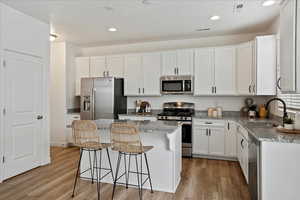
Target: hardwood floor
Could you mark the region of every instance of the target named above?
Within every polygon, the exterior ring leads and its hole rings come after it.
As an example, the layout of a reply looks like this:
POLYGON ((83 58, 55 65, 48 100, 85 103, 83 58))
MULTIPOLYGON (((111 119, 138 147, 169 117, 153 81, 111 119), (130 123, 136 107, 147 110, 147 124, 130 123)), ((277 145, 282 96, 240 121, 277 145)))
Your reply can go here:
MULTIPOLYGON (((144 190, 143 199, 148 200, 250 200, 249 192, 241 171, 237 162, 222 161, 202 159, 183 159, 183 167, 182 180, 175 194, 165 193, 155 191, 152 195, 149 191, 144 190)), ((79 155, 78 149, 74 148, 63 148, 55 147, 51 149, 52 164, 35 169, 5 181, 4 183, 0 184, 0 200, 70 200, 77 163, 79 155)), ((88 181, 79 180, 74 200, 90 200, 97 199, 96 184, 92 184, 88 181)), ((138 199, 138 190, 133 188, 127 190, 121 186, 116 189, 115 200, 133 200, 138 199)), ((108 184, 101 184, 101 199, 106 200, 111 199, 112 185, 108 184)))

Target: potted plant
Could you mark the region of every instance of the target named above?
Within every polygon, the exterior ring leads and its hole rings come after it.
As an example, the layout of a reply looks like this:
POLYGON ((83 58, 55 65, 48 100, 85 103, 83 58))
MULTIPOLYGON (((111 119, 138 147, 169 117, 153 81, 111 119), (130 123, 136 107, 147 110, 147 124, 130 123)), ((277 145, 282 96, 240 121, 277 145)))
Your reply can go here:
POLYGON ((294 120, 290 118, 286 118, 285 120, 284 118, 284 128, 289 130, 293 130, 294 128, 294 120))

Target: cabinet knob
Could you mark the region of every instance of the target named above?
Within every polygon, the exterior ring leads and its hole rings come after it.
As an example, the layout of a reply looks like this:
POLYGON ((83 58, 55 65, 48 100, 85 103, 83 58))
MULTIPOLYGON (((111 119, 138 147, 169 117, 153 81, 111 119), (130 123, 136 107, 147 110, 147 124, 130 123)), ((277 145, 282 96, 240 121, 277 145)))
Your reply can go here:
POLYGON ((279 90, 283 90, 282 89, 280 85, 281 81, 281 77, 279 77, 276 84, 279 90))
POLYGON ((43 116, 42 115, 38 115, 37 118, 37 120, 42 120, 43 118, 43 116))

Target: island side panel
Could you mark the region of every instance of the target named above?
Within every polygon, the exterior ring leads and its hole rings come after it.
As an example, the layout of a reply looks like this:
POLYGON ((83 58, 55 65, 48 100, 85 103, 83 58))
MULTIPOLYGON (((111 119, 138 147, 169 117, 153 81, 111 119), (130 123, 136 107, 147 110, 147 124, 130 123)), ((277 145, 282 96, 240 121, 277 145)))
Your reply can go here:
MULTIPOLYGON (((174 132, 169 134, 174 134, 174 138, 176 139, 171 141, 175 143, 175 150, 171 151, 169 149, 169 141, 167 137, 167 133, 160 131, 141 133, 143 145, 148 146, 155 146, 152 150, 147 153, 150 171, 153 185, 153 189, 157 191, 169 192, 174 193, 180 180, 181 168, 181 129, 178 127, 174 132)), ((81 171, 82 172, 89 168, 89 160, 88 153, 84 153, 82 158, 81 171)), ((115 175, 118 152, 113 151, 109 150, 113 170, 115 175)), ((98 134, 101 134, 101 138, 106 138, 105 140, 109 141, 110 129, 100 129, 98 134)), ((103 167, 108 168, 108 161, 107 156, 105 150, 102 153, 102 163, 103 167)), ((130 174, 129 181, 132 184, 137 184, 137 178, 136 174, 130 174)), ((131 172, 136 170, 135 158, 136 157, 132 156, 131 161, 131 172)), ((113 183, 111 176, 112 175, 108 175, 101 181, 107 183, 113 183)), ((124 159, 122 156, 122 162, 120 167, 120 171, 119 176, 124 172, 124 159)), ((85 172, 87 173, 82 174, 82 177, 90 178, 91 176, 89 171, 85 172)), ((146 172, 146 166, 144 162, 144 156, 143 158, 143 171, 146 172)), ((144 188, 150 189, 149 183, 144 184, 144 188)), ((121 182, 125 182, 125 177, 123 176, 120 180, 121 182)), ((140 166, 140 156, 138 156, 138 163, 140 166)), ((106 174, 102 170, 102 175, 106 174)), ((100 156, 98 155, 98 161, 100 156)), ((93 155, 92 157, 92 163, 93 161, 93 155)))

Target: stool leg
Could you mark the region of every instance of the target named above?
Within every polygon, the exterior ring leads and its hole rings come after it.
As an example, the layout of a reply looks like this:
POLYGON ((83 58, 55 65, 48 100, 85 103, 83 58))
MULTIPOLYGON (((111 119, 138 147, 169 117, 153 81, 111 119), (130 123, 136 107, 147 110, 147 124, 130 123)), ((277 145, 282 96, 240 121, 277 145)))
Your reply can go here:
POLYGON ((128 185, 128 179, 127 166, 126 157, 126 153, 124 153, 124 160, 125 174, 125 178, 126 188, 129 188, 127 187, 128 185))
POLYGON ((130 167, 131 157, 131 153, 129 154, 129 158, 128 171, 128 175, 126 185, 126 189, 128 189, 129 178, 130 174, 130 167))
POLYGON ((97 182, 96 180, 97 186, 97 199, 100 200, 99 184, 99 180, 98 167, 97 156, 97 152, 98 151, 94 150, 94 157, 96 164, 96 168, 95 166, 96 170, 96 176, 97 182))
POLYGON ((92 180, 92 184, 93 184, 94 170, 93 166, 92 168, 92 164, 90 150, 88 150, 89 157, 90 171, 91 176, 92 180))
POLYGON ((112 195, 112 200, 114 197, 115 189, 118 176, 119 169, 121 158, 121 153, 119 152, 117 164, 116 172, 114 182, 113 190, 112 195))
POLYGON ((109 153, 108 148, 106 148, 107 155, 109 163, 111 173, 112 177, 112 181, 114 181, 114 177, 112 167, 109 153))
POLYGON ((143 174, 142 166, 143 162, 142 164, 142 158, 143 156, 141 152, 140 157, 140 180, 141 184, 140 195, 140 199, 142 200, 143 190, 143 175, 142 172, 143 174))
POLYGON ((72 194, 72 199, 74 196, 75 190, 77 182, 77 181, 79 174, 80 167, 82 156, 83 151, 84 150, 80 149, 80 156, 77 169, 75 180, 72 194))
POLYGON ((140 185, 139 173, 138 166, 137 155, 135 155, 136 167, 137 181, 138 179, 138 186, 140 198, 141 198, 141 194, 140 189, 141 188, 140 185))
POLYGON ((99 197, 100 197, 101 183, 102 177, 101 173, 102 163, 102 148, 100 151, 100 155, 99 168, 98 167, 99 171, 99 187, 98 191, 99 193, 99 197))
POLYGON ((152 184, 151 175, 150 177, 150 172, 149 168, 148 161, 146 153, 144 153, 145 160, 146 162, 146 166, 147 168, 149 181, 151 189, 151 193, 153 193, 152 184))

